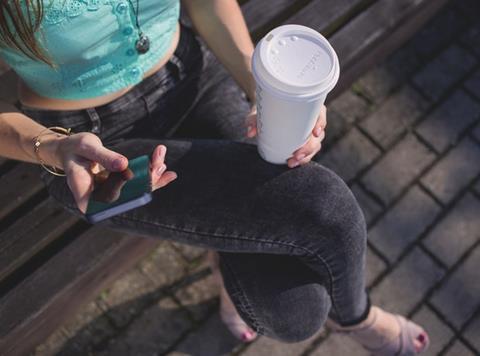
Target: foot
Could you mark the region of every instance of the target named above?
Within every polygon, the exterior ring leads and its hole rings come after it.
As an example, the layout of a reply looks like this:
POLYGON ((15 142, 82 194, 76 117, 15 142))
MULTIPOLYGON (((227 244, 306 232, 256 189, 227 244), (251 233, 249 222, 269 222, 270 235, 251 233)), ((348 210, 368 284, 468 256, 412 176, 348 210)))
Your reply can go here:
POLYGON ((389 313, 373 305, 367 319, 360 324, 348 327, 342 327, 329 319, 328 326, 335 331, 345 332, 354 339, 361 344, 375 356, 380 356, 395 355, 399 356, 416 355, 421 353, 426 350, 429 344, 429 337, 425 330, 418 325, 410 321, 399 315, 389 313))
POLYGON ((248 326, 239 315, 234 305, 225 288, 221 274, 218 267, 218 255, 214 250, 209 250, 207 256, 210 267, 216 283, 220 288, 220 316, 223 322, 234 336, 238 339, 244 342, 251 342, 257 337, 257 333, 248 326))

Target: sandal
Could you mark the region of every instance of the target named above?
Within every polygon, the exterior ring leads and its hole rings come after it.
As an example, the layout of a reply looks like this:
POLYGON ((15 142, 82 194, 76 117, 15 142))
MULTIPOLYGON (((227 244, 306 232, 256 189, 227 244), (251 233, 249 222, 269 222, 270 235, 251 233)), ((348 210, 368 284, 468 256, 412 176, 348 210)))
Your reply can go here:
POLYGON ((392 315, 394 319, 397 323, 399 328, 399 334, 395 337, 388 337, 382 334, 382 330, 377 330, 371 327, 376 323, 378 317, 384 316, 386 312, 376 306, 372 306, 370 313, 365 321, 357 325, 346 327, 341 326, 329 319, 326 325, 333 330, 339 332, 346 333, 358 342, 374 356, 411 356, 419 354, 425 351, 428 347, 430 342, 428 335, 424 329, 418 325, 400 315, 396 314, 392 315), (370 344, 374 343, 379 346, 373 347, 365 345, 369 338, 370 344), (415 341, 420 345, 416 347, 415 341))
POLYGON ((218 255, 214 250, 209 250, 207 254, 207 259, 211 269, 215 282, 220 288, 220 318, 234 336, 238 339, 244 342, 251 342, 258 336, 257 333, 248 326, 239 315, 224 286, 222 277, 218 265, 218 255))

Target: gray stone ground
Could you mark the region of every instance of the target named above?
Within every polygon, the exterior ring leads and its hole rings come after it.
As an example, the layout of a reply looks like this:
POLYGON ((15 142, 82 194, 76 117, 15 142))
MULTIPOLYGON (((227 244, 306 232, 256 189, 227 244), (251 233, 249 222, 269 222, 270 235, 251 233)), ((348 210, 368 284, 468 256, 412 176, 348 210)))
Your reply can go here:
MULTIPOLYGON (((473 0, 453 1, 406 44, 380 65, 365 75, 329 106, 327 140, 318 160, 336 171, 349 183, 362 206, 369 224, 368 283, 373 301, 383 307, 406 314, 426 327, 433 341, 428 355, 472 355, 480 353, 480 45, 480 2, 473 0)), ((155 251, 93 300, 38 347, 34 355, 221 355, 367 355, 348 338, 322 330, 314 337, 298 344, 285 344, 263 337, 248 346, 237 343, 222 326, 217 313, 218 299, 209 271, 204 262, 204 250, 165 242, 161 242, 155 251)))

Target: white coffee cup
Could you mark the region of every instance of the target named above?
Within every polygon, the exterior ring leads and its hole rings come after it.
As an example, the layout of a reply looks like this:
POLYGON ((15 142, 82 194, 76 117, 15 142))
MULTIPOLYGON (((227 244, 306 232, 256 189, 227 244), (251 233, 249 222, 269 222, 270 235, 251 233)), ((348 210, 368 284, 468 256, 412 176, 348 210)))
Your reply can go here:
POLYGON ((327 95, 337 83, 340 69, 337 55, 327 40, 318 32, 310 28, 299 25, 284 25, 271 30, 257 45, 253 55, 252 64, 253 74, 256 81, 257 119, 257 136, 258 152, 263 159, 273 164, 285 164, 295 151, 306 143, 311 134, 327 95))

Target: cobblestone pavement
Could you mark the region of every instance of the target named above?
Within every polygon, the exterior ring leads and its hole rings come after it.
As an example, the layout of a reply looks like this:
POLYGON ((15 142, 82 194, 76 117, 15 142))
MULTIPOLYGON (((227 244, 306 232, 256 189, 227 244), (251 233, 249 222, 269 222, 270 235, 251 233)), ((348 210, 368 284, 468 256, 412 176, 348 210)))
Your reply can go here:
MULTIPOLYGON (((319 161, 338 172, 349 184, 363 207, 369 225, 368 282, 373 302, 392 311, 406 314, 426 327, 433 341, 428 355, 472 355, 480 353, 480 25, 478 18, 480 3, 475 0, 450 3, 404 46, 377 67, 363 76, 346 92, 329 106, 326 144, 318 156, 319 161)), ((322 330, 314 337, 301 343, 285 344, 263 337, 248 346, 237 343, 222 326, 217 313, 218 299, 209 271, 204 262, 204 251, 199 249, 160 241, 158 248, 81 310, 76 316, 62 326, 36 350, 35 355, 189 355, 218 355, 222 354, 261 355, 367 355, 348 338, 322 330)))

